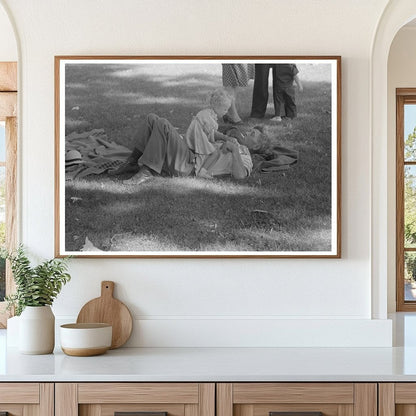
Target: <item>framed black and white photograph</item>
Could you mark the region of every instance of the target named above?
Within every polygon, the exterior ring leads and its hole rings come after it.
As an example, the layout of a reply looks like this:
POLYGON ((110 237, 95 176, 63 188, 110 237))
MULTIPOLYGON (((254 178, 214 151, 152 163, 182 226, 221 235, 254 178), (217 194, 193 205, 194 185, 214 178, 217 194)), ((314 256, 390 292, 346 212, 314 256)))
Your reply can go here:
POLYGON ((178 57, 132 57, 56 56, 55 61, 55 155, 56 159, 55 210, 55 253, 57 257, 70 255, 88 257, 340 257, 341 191, 341 58, 336 56, 178 57))

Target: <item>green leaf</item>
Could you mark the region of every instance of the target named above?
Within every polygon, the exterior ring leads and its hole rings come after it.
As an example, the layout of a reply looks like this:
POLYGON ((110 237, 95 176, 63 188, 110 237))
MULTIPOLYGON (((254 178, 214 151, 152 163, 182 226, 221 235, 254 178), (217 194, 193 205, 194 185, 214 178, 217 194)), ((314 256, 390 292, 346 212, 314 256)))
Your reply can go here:
POLYGON ((25 306, 38 306, 51 305, 65 284, 70 281, 71 277, 68 271, 68 262, 69 258, 45 260, 44 262, 32 268, 24 248, 21 244, 15 251, 10 252, 4 251, 0 251, 0 255, 9 260, 16 285, 16 293, 5 297, 7 304, 7 308, 10 310, 14 308, 16 315, 20 315, 25 306))

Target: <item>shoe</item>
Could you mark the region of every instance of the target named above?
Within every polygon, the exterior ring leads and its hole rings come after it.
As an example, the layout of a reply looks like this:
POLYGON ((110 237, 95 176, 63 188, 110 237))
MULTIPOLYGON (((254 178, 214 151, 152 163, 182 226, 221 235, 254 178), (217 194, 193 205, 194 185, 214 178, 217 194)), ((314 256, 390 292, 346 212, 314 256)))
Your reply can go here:
POLYGON ((278 116, 276 116, 272 118, 271 117, 270 121, 278 123, 282 122, 282 117, 278 116))
POLYGON ((121 164, 121 165, 114 169, 108 171, 108 175, 113 176, 130 173, 137 173, 140 169, 137 163, 137 162, 126 161, 121 164))
POLYGON ((129 179, 123 181, 123 184, 128 185, 139 185, 144 183, 153 178, 154 176, 150 169, 145 166, 143 166, 138 173, 137 173, 129 179))

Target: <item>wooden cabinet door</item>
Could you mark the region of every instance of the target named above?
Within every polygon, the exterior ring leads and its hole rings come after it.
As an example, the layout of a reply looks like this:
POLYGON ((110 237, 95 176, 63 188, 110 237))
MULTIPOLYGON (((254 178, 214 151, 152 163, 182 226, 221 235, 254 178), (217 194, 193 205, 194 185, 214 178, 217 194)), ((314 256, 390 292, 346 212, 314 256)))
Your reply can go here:
POLYGON ((377 416, 377 383, 219 383, 217 387, 217 416, 299 416, 377 416))
POLYGON ((53 383, 0 383, 0 414, 6 414, 9 416, 54 416, 54 387, 53 383))
POLYGON ((56 383, 55 388, 55 416, 113 416, 117 413, 126 413, 130 415, 151 416, 163 415, 170 416, 215 416, 215 383, 124 383, 56 383))
POLYGON ((379 416, 416 416, 416 383, 379 383, 379 416))

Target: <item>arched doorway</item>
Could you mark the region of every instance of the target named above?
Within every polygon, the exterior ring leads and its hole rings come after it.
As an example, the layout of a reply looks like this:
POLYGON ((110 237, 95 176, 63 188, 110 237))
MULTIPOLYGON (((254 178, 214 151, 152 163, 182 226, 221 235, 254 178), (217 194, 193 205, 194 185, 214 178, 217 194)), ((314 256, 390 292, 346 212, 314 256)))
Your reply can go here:
POLYGON ((388 89, 387 94, 388 115, 387 136, 388 174, 389 212, 388 227, 388 250, 390 254, 396 251, 396 265, 392 260, 388 265, 389 286, 388 291, 388 311, 416 311, 416 254, 414 246, 414 238, 416 234, 413 217, 415 208, 414 199, 414 177, 416 170, 413 147, 414 129, 416 125, 416 55, 413 51, 416 40, 416 19, 402 27, 396 34, 391 44, 388 61, 388 89), (393 200, 397 201, 395 210, 393 200), (396 210, 396 219, 393 217, 396 210))
POLYGON ((388 4, 381 18, 374 38, 371 61, 371 109, 372 121, 371 125, 372 147, 371 163, 372 179, 372 228, 371 244, 372 264, 372 316, 376 319, 386 319, 388 310, 387 305, 388 294, 393 290, 391 282, 392 272, 395 266, 395 229, 394 225, 395 219, 395 202, 394 167, 389 156, 390 140, 395 140, 388 135, 389 108, 388 101, 388 60, 390 48, 394 38, 401 28, 416 17, 416 5, 414 0, 399 0, 388 4))

